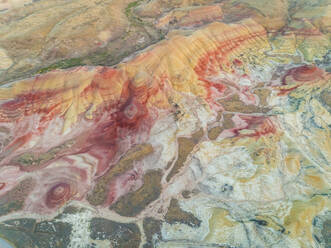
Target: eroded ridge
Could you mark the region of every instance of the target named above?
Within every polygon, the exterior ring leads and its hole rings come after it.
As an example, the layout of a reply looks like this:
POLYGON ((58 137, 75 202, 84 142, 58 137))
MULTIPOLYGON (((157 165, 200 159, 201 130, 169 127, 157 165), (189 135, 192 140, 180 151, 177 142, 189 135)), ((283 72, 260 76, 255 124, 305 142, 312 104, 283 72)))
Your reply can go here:
MULTIPOLYGON (((84 66, 86 61, 73 68, 59 69, 55 65, 28 78, 4 84, 0 90, 0 242, 11 247, 292 247, 325 247, 329 245, 330 220, 331 102, 331 76, 329 70, 329 30, 326 24, 330 8, 321 4, 318 10, 304 2, 276 1, 272 7, 269 3, 241 1, 235 4, 230 1, 219 3, 211 1, 153 1, 115 1, 111 7, 122 11, 117 19, 122 21, 108 32, 97 35, 111 51, 118 38, 109 38, 128 26, 130 40, 141 29, 149 35, 148 45, 157 40, 155 30, 160 30, 165 39, 128 57, 115 66, 84 66)), ((10 54, 0 50, 4 62, 0 63, 0 72, 11 73, 10 54)), ((14 7, 1 17, 15 25, 20 7, 14 7)), ((92 40, 80 41, 79 47, 88 47, 92 40)), ((100 6, 81 2, 89 6, 99 14, 100 6)), ((97 32, 85 23, 79 30, 90 30, 97 32)), ((65 28, 62 23, 52 32, 57 33, 65 28)), ((94 51, 87 49, 82 55, 87 56, 94 51)), ((49 53, 49 40, 43 51, 49 53)), ((58 8, 60 0, 52 6, 48 8, 58 8)), ((73 3, 66 3, 74 9, 78 7, 73 3)), ((36 3, 26 8, 32 11, 36 3)))

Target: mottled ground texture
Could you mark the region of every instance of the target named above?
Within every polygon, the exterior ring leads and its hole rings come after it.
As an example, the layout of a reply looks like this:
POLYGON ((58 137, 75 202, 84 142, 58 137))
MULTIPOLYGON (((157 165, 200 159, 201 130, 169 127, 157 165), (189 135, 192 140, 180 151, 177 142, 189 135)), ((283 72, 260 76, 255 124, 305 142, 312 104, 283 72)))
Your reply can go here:
POLYGON ((314 248, 331 247, 331 0, 36 0, 1 0, 0 5, 0 248, 201 248, 205 247, 240 248, 314 248))

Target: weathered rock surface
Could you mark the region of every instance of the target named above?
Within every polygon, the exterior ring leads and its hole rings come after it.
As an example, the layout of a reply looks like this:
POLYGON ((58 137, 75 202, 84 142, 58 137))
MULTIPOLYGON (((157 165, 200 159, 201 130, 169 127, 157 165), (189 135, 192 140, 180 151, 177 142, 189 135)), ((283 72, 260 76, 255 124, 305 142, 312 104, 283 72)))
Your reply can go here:
POLYGON ((48 247, 244 247, 328 247, 330 243, 331 85, 330 62, 330 1, 269 1, 153 0, 149 1, 115 0, 87 1, 83 0, 27 1, 0 2, 0 174, 0 246, 41 248, 48 247))

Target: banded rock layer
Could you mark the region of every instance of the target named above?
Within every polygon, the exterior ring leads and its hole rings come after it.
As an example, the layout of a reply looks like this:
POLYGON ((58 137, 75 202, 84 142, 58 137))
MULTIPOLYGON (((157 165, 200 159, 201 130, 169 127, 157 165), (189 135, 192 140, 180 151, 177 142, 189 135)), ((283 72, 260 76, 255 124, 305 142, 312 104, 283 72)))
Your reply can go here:
MULTIPOLYGON (((14 247, 312 247, 326 247, 331 244, 327 236, 330 229, 330 172, 331 78, 328 61, 330 41, 324 17, 313 15, 298 3, 277 2, 274 8, 287 5, 292 19, 285 29, 283 15, 276 16, 259 3, 214 3, 208 1, 200 6, 192 6, 185 1, 178 5, 172 1, 155 1, 130 3, 125 16, 148 29, 146 22, 156 15, 155 28, 168 31, 167 38, 125 59, 115 66, 82 66, 66 69, 57 69, 25 79, 5 83, 0 89, 0 242, 9 242, 14 247), (263 23, 268 15, 274 18, 268 23, 263 23)), ((115 1, 113 7, 119 5, 121 10, 125 6, 115 1)))

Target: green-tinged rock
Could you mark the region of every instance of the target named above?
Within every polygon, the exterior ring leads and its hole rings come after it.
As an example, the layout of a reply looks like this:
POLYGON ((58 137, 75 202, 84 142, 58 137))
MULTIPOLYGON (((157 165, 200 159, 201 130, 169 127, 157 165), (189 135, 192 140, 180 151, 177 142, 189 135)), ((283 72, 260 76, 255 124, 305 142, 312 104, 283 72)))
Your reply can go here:
POLYGON ((151 171, 146 173, 143 180, 144 180, 142 187, 135 191, 123 196, 115 203, 109 208, 114 211, 123 216, 128 216, 132 217, 138 215, 142 211, 152 202, 156 200, 159 196, 161 192, 161 184, 162 172, 159 170, 155 171, 151 171))
POLYGON ((167 176, 167 181, 170 181, 171 178, 178 173, 183 166, 188 156, 192 151, 196 144, 199 142, 203 135, 203 131, 201 128, 200 130, 193 134, 191 138, 181 137, 178 138, 178 158, 170 172, 167 176))
POLYGON ((177 199, 172 199, 169 206, 167 214, 165 216, 165 221, 169 223, 170 224, 180 223, 188 225, 192 227, 199 227, 201 223, 202 222, 191 213, 185 211, 180 208, 179 204, 177 199))
POLYGON ((38 223, 33 219, 24 218, 22 219, 16 219, 10 220, 0 224, 0 236, 14 245, 15 248, 61 248, 68 247, 70 242, 71 227, 70 224, 57 221, 46 221, 38 223))
POLYGON ((145 157, 153 152, 153 147, 149 144, 143 144, 136 146, 131 149, 121 158, 119 162, 112 167, 106 174, 99 178, 92 192, 88 195, 87 200, 93 205, 99 205, 103 203, 106 199, 108 192, 108 187, 110 182, 116 177, 133 168, 133 162, 138 161, 145 157))
POLYGON ((0 199, 0 216, 5 215, 18 210, 22 209, 24 202, 24 201, 28 194, 34 186, 33 180, 30 178, 31 179, 26 179, 18 184, 18 185, 8 192, 3 196, 0 199))
POLYGON ((113 248, 138 248, 141 241, 141 235, 139 229, 137 225, 132 223, 125 224, 116 222, 102 218, 93 218, 90 223, 91 235, 90 237, 94 240, 109 240, 113 248))
POLYGON ((161 238, 161 228, 162 222, 159 220, 150 217, 143 219, 143 227, 146 238, 146 242, 143 247, 144 248, 153 248, 157 242, 157 240, 160 240, 161 238))

